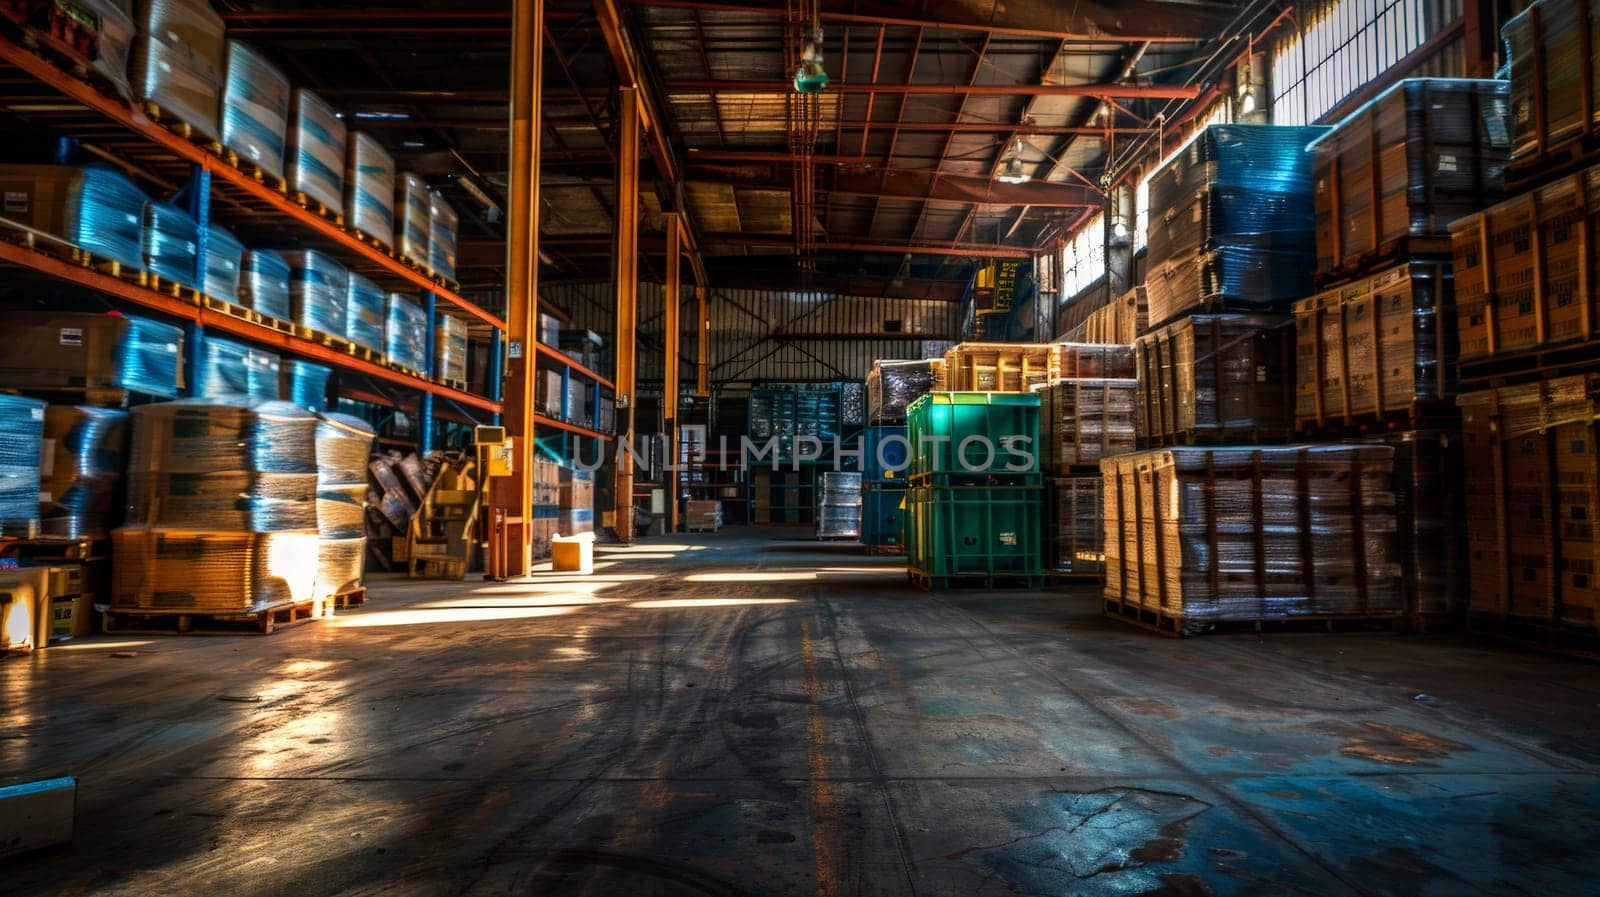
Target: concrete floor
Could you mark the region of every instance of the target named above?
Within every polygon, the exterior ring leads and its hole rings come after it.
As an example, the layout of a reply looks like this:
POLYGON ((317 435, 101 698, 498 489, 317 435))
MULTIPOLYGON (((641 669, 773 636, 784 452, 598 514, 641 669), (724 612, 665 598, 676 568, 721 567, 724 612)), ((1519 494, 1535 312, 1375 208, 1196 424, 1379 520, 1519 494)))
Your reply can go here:
POLYGON ((767 531, 674 538, 609 552, 596 576, 499 585, 378 581, 367 609, 266 637, 110 637, 0 661, 0 783, 65 774, 81 779, 77 846, 0 868, 0 894, 438 895, 1486 894, 1548 897, 1600 893, 1600 681, 1594 665, 1447 637, 1372 635, 1216 636, 1177 642, 1098 617, 1094 591, 920 594, 892 562, 848 547, 775 541, 767 531))

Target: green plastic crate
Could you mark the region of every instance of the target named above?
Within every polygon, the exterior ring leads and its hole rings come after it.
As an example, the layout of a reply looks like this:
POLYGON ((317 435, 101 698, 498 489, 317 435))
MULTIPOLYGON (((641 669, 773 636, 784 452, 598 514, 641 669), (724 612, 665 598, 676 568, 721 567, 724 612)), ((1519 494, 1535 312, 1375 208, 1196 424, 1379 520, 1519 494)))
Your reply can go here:
POLYGON ((1038 474, 1040 400, 1036 394, 972 392, 932 392, 917 398, 907 409, 907 435, 912 449, 909 476, 999 474, 1013 475, 1038 474), (1007 449, 1025 452, 1024 458, 1007 449), (994 458, 989 459, 991 445, 994 458))
POLYGON ((906 494, 905 486, 889 486, 872 484, 863 491, 863 502, 861 532, 862 544, 870 546, 899 546, 903 544, 903 512, 900 506, 906 494))
POLYGON ((937 588, 952 578, 1040 578, 1044 576, 1042 522, 1044 494, 1039 487, 914 485, 906 493, 905 534, 908 568, 937 588))

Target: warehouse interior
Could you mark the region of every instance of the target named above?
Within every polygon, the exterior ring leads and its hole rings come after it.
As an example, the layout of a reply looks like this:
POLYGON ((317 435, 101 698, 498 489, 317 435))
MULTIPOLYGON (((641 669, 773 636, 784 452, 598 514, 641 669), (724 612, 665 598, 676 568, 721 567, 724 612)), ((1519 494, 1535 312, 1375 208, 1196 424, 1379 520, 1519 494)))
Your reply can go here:
POLYGON ((1600 534, 1600 302, 1600 10, 1581 0, 490 0, 334 5, 285 0, 15 0, 0 9, 0 780, 0 894, 1277 895, 1588 894, 1600 830, 1600 534))

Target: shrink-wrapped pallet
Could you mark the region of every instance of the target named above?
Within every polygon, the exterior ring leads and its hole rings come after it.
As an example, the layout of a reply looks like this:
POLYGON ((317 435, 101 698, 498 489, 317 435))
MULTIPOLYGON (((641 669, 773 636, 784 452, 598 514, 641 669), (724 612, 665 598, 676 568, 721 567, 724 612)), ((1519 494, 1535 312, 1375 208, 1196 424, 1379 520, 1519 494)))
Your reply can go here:
POLYGON ((866 381, 867 413, 869 422, 903 422, 907 406, 918 397, 940 386, 943 358, 935 359, 898 361, 892 360, 875 361, 866 381))
POLYGON ((244 247, 232 233, 219 225, 212 224, 207 227, 205 246, 206 259, 204 281, 201 291, 210 296, 231 303, 238 303, 241 278, 241 267, 244 247))
POLYGON ((78 167, 12 164, 0 166, 0 187, 6 198, 4 217, 68 241, 100 259, 114 261, 136 270, 143 268, 143 210, 148 198, 135 184, 118 171, 96 166, 78 167))
POLYGON ((1409 262, 1296 302, 1296 420, 1299 425, 1345 424, 1393 415, 1421 420, 1428 405, 1452 398, 1456 390, 1456 310, 1450 266, 1443 262, 1409 262))
POLYGON ((83 313, 15 312, 8 314, 5 327, 0 327, 0 387, 24 389, 121 389, 162 397, 176 397, 182 385, 183 330, 177 326, 132 315, 83 313))
POLYGON ((1596 65, 1595 53, 1600 52, 1600 10, 1577 0, 1545 0, 1531 4, 1501 27, 1508 72, 1514 159, 1536 158, 1538 154, 1592 131, 1600 118, 1600 66, 1596 65))
POLYGON ((417 371, 425 371, 427 367, 427 315, 425 310, 411 298, 401 293, 389 293, 386 298, 384 352, 388 360, 417 371))
POLYGON ((225 50, 224 23, 206 0, 140 0, 137 17, 139 30, 132 53, 131 80, 136 97, 158 108, 163 119, 172 119, 189 126, 196 133, 216 141, 221 135, 219 116, 225 50))
POLYGON ((319 546, 316 594, 320 597, 328 597, 358 588, 362 581, 366 534, 367 466, 375 433, 370 426, 358 418, 341 414, 320 414, 316 432, 317 482, 317 522, 319 546))
POLYGON ((429 266, 435 274, 449 280, 454 280, 456 275, 459 216, 438 190, 429 192, 429 233, 428 254, 429 266))
POLYGON ((246 43, 231 39, 226 42, 225 74, 222 91, 221 140, 223 146, 237 154, 242 164, 254 165, 273 178, 281 180, 285 179, 285 150, 292 85, 287 76, 258 50, 246 43))
POLYGON ((1057 344, 1035 343, 964 342, 952 347, 945 355, 941 389, 953 391, 1002 392, 1027 392, 1035 386, 1060 377, 1061 350, 1057 344))
POLYGON ((435 329, 435 360, 434 375, 439 378, 460 383, 465 383, 468 345, 467 327, 464 321, 451 315, 438 314, 435 329))
POLYGON ((1468 595, 1465 499, 1461 433, 1451 430, 1413 430, 1368 437, 1366 441, 1392 447, 1395 453, 1395 488, 1399 558, 1407 610, 1425 625, 1430 618, 1443 623, 1465 610, 1468 595))
POLYGON ((384 347, 384 330, 387 296, 383 289, 365 277, 352 272, 347 275, 346 325, 344 336, 353 344, 380 352, 384 347))
POLYGON ((1051 573, 1071 575, 1104 573, 1106 566, 1105 535, 1103 517, 1103 477, 1097 473, 1089 476, 1053 477, 1046 480, 1046 564, 1051 573))
POLYGON ((345 174, 347 221, 349 226, 387 246, 393 246, 395 225, 394 205, 396 196, 395 165, 393 159, 374 136, 363 132, 353 132, 349 135, 348 160, 345 174))
POLYGON ((1290 127, 1259 125, 1213 125, 1151 177, 1149 189, 1152 217, 1148 230, 1146 285, 1150 324, 1159 325, 1207 302, 1218 308, 1279 308, 1310 293, 1314 261, 1314 216, 1308 144, 1329 129, 1322 127, 1290 127))
POLYGON ((1397 547, 1392 448, 1379 445, 1316 445, 1271 447, 1179 447, 1119 456, 1101 462, 1105 483, 1106 544, 1119 570, 1108 574, 1105 598, 1119 603, 1124 613, 1182 634, 1197 634, 1223 622, 1256 622, 1339 617, 1370 618, 1397 617, 1405 612, 1397 547))
POLYGON ((396 194, 394 203, 396 252, 403 259, 417 265, 425 266, 429 265, 430 192, 424 180, 417 174, 410 172, 401 172, 396 179, 396 194))
POLYGON ((41 458, 40 509, 42 535, 70 539, 104 539, 120 521, 122 509, 117 501, 128 453, 129 413, 123 409, 51 404, 45 410, 41 458))
POLYGON ((326 254, 312 250, 283 252, 283 257, 291 268, 290 291, 292 320, 296 323, 325 333, 343 337, 347 330, 348 272, 342 265, 326 254))
POLYGON ((305 195, 308 200, 319 203, 335 214, 344 214, 344 175, 346 156, 347 128, 330 104, 306 88, 294 88, 291 101, 288 138, 287 177, 289 189, 305 195))
POLYGON ((291 359, 284 362, 282 366, 283 382, 283 395, 286 400, 298 406, 314 412, 322 412, 327 406, 328 385, 332 372, 331 367, 299 359, 291 359))
POLYGON ((0 394, 0 427, 6 434, 6 439, 0 441, 0 535, 30 538, 38 535, 40 523, 41 450, 44 428, 45 402, 20 396, 0 394))
MULTIPOLYGON (((1321 274, 1359 263, 1406 238, 1439 238, 1448 241, 1448 223, 1500 199, 1510 143, 1506 81, 1461 79, 1410 79, 1402 81, 1342 120, 1333 130, 1311 144, 1317 229, 1317 272, 1321 274)), ((1413 243, 1413 247, 1428 250, 1425 244, 1413 243)))
POLYGON ((1294 430, 1294 332, 1292 319, 1284 315, 1191 315, 1141 337, 1136 345, 1140 401, 1140 438, 1152 446, 1206 443, 1254 443, 1286 441, 1294 430))
POLYGON ((272 318, 287 321, 292 319, 291 288, 291 267, 281 254, 271 250, 251 249, 242 254, 238 303, 272 318))
POLYGON ((194 396, 213 397, 245 396, 260 400, 275 400, 279 398, 281 361, 278 355, 245 344, 208 335, 201 341, 195 371, 196 380, 193 390, 194 396))
POLYGON ((199 288, 198 250, 199 230, 197 222, 183 210, 170 204, 146 202, 143 214, 143 268, 150 273, 168 281, 192 288, 199 288))
POLYGON ((817 535, 819 539, 859 539, 861 534, 862 488, 862 477, 860 473, 828 471, 820 474, 821 484, 817 522, 817 535))
POLYGON ((1077 378, 1055 380, 1036 389, 1041 401, 1040 418, 1041 443, 1039 447, 1041 466, 1049 473, 1065 474, 1082 465, 1097 465, 1103 457, 1133 451, 1136 447, 1136 410, 1138 405, 1139 383, 1137 379, 1101 379, 1077 378))

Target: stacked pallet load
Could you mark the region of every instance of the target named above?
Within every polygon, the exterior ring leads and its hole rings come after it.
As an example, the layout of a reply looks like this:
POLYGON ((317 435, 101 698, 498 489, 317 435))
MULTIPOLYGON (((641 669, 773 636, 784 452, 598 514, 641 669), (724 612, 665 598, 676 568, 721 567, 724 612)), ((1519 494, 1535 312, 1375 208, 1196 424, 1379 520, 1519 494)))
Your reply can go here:
POLYGON ((124 624, 151 617, 174 617, 181 631, 203 618, 217 622, 244 619, 268 630, 277 622, 311 616, 318 566, 316 416, 287 403, 240 398, 186 399, 134 408, 125 523, 113 533, 111 619, 124 624))
POLYGON ((968 584, 988 586, 1009 585, 1037 588, 1044 583, 1042 516, 1043 492, 1036 449, 1039 431, 1039 397, 1025 392, 931 392, 915 400, 907 411, 907 438, 911 447, 904 527, 908 572, 913 582, 928 590, 968 584))
POLYGON ((1072 342, 1133 345, 1139 335, 1149 329, 1149 313, 1146 289, 1142 284, 1128 291, 1110 303, 1090 312, 1084 322, 1068 334, 1067 340, 1072 342))
POLYGON ((183 387, 184 333, 178 326, 131 315, 57 312, 15 312, 8 315, 5 327, 0 327, 0 387, 47 395, 65 394, 90 404, 122 404, 131 394, 160 398, 175 398, 183 387))
POLYGON ((861 521, 863 501, 862 474, 858 472, 829 471, 821 474, 820 481, 816 534, 819 540, 860 540, 862 533, 861 521))
POLYGON ((7 438, 0 446, 0 535, 33 538, 39 534, 41 506, 41 455, 45 422, 45 403, 31 398, 0 393, 0 427, 4 427, 7 438))
POLYGON ((535 458, 532 481, 530 486, 533 517, 530 533, 533 555, 538 558, 548 556, 553 537, 557 534, 560 516, 561 464, 542 458, 535 458))
POLYGON ((318 414, 327 409, 329 402, 329 388, 333 373, 331 367, 300 359, 284 359, 281 364, 281 395, 285 400, 318 414))
POLYGON ((231 39, 226 42, 224 72, 221 102, 221 143, 236 164, 281 184, 285 178, 285 146, 292 85, 287 76, 262 53, 246 43, 231 39))
POLYGON ((52 404, 46 407, 42 435, 40 501, 41 536, 72 540, 100 540, 109 538, 110 532, 120 522, 122 511, 118 499, 127 458, 130 416, 124 409, 52 404))
POLYGON ((364 598, 363 580, 367 538, 366 521, 367 467, 375 434, 372 428, 360 419, 340 414, 317 415, 315 434, 315 451, 317 474, 316 513, 318 534, 317 567, 313 596, 326 607, 363 603, 364 598))
POLYGON ((906 409, 917 398, 943 385, 944 358, 917 360, 876 360, 864 384, 867 426, 862 432, 861 449, 863 453, 862 542, 869 550, 895 553, 903 551, 903 509, 907 485, 906 478, 909 461, 909 443, 906 438, 906 409))
POLYGON ((1101 459, 1135 450, 1139 426, 1137 414, 1139 382, 1135 377, 1135 354, 1132 346, 1090 343, 1058 343, 1060 377, 1034 388, 1041 400, 1038 454, 1046 480, 1045 549, 1047 569, 1058 579, 1098 578, 1104 571, 1103 528, 1101 518, 1101 459))
POLYGON ((225 24, 206 0, 149 0, 139 4, 138 35, 134 42, 131 61, 133 91, 152 117, 178 129, 187 136, 218 140, 222 130, 219 122, 225 54, 225 24))
POLYGON ((559 505, 557 530, 560 535, 569 536, 595 532, 595 495, 593 471, 562 465, 559 470, 558 505, 559 505))
POLYGON ((434 376, 441 382, 462 389, 466 389, 467 377, 468 334, 466 323, 455 315, 437 314, 434 337, 434 376))
POLYGON ((1223 625, 1299 620, 1401 619, 1405 609, 1396 539, 1392 448, 1376 444, 1258 447, 1174 447, 1118 456, 1104 461, 1108 613, 1175 635, 1195 635, 1223 625))
POLYGON ((344 179, 348 134, 346 125, 332 106, 315 93, 305 88, 297 87, 292 91, 289 117, 287 171, 288 188, 302 204, 315 208, 336 219, 344 215, 344 179))
MULTIPOLYGON (((791 524, 816 526, 823 470, 840 468, 834 449, 847 447, 857 428, 844 425, 847 383, 776 382, 752 387, 747 404, 750 441, 743 460, 751 474, 752 522, 760 524, 791 524)), ((850 393, 852 403, 864 390, 850 393)))

